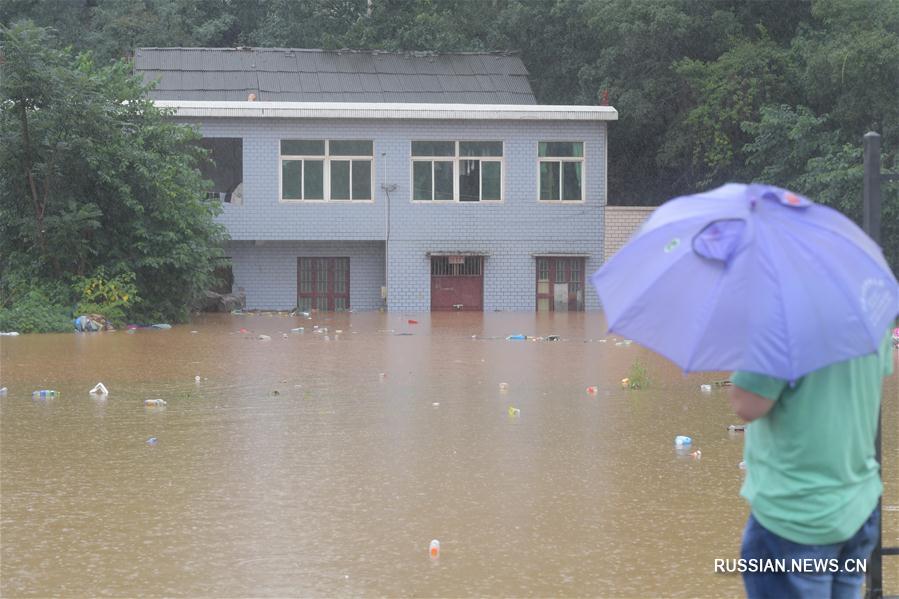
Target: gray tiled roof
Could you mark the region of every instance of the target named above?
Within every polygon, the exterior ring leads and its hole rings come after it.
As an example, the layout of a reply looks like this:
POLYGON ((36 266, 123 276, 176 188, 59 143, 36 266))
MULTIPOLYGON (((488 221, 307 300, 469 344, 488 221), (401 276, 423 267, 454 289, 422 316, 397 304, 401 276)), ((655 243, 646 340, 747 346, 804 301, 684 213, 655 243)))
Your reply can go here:
POLYGON ((519 57, 505 53, 469 53, 447 54, 416 52, 399 53, 349 50, 333 51, 297 49, 255 48, 140 48, 135 53, 134 70, 148 81, 157 81, 150 97, 162 100, 246 100, 249 93, 256 93, 258 101, 457 103, 482 104, 537 104, 528 80, 528 73, 519 57))

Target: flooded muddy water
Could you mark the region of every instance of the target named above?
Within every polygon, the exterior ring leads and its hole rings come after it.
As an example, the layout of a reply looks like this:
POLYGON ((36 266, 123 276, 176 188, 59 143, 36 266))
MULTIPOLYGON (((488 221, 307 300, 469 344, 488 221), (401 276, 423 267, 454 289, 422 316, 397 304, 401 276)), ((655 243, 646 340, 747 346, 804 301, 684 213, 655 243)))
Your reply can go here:
MULTIPOLYGON (((1 596, 180 596, 184 597, 485 596, 721 597, 742 595, 740 577, 713 573, 715 558, 738 558, 740 534, 749 510, 740 497, 742 436, 726 429, 736 421, 721 387, 703 394, 698 385, 727 377, 727 373, 683 376, 673 365, 637 345, 607 336, 601 314, 359 314, 209 316, 170 329, 94 334, 32 335, 0 339, 0 384, 10 391, 0 399, 0 586, 1 596), (652 381, 647 390, 625 391, 619 382, 639 358, 652 381), (692 435, 700 460, 675 452, 675 435, 692 435), (506 341, 514 332, 533 336, 560 335, 559 342, 506 341), (32 400, 34 389, 57 389, 58 398, 32 400), (105 399, 87 394, 101 380, 111 392, 105 399), (440 540, 440 559, 428 558, 431 539, 440 540), (165 399, 165 408, 145 408, 145 399, 165 399)), ((899 544, 899 376, 888 380, 884 406, 885 545, 899 544)), ((884 559, 885 591, 899 593, 899 560, 884 559)))

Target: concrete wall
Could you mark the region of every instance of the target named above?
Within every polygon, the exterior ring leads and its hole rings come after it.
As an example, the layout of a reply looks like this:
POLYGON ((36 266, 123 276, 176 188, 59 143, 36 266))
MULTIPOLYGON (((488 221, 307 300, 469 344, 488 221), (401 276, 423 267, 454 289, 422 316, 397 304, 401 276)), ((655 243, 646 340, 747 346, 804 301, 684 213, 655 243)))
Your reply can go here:
MULTIPOLYGON (((428 310, 430 306, 430 265, 427 252, 481 252, 485 253, 484 310, 535 310, 535 254, 585 254, 587 275, 599 268, 603 255, 603 208, 606 202, 606 123, 593 122, 514 122, 239 119, 207 119, 198 124, 206 137, 242 137, 244 162, 243 205, 225 205, 219 220, 230 230, 235 264, 235 285, 246 288, 248 307, 279 308, 296 301, 296 252, 319 251, 324 253, 303 255, 351 256, 351 288, 353 309, 377 308, 385 279, 382 265, 380 281, 374 281, 376 270, 365 261, 378 262, 376 257, 367 258, 373 246, 344 244, 348 241, 386 242, 389 310, 428 310), (280 139, 372 139, 374 143, 374 201, 341 203, 335 202, 279 203, 280 139), (429 203, 411 202, 411 140, 504 141, 503 172, 503 198, 502 202, 429 203), (585 142, 584 202, 538 202, 538 141, 581 141, 585 142), (353 256, 367 275, 360 280, 355 274, 353 256), (367 248, 356 254, 339 253, 344 247, 367 248), (299 241, 334 242, 330 245, 301 245, 299 241), (364 280, 372 289, 358 290, 364 280), (388 194, 384 188, 395 186, 388 194)), ((599 308, 595 293, 588 286, 585 295, 587 309, 599 308)), ((384 242, 380 248, 383 265, 384 242)))
POLYGON ((226 246, 226 255, 232 258, 235 291, 242 287, 246 295, 246 305, 248 309, 294 309, 297 304, 297 257, 350 257, 350 309, 358 311, 375 310, 385 306, 381 296, 381 288, 385 279, 385 259, 383 242, 300 242, 266 241, 259 245, 255 242, 233 241, 226 246))
POLYGON ((605 206, 604 260, 607 260, 631 238, 655 209, 655 207, 633 206, 605 206))

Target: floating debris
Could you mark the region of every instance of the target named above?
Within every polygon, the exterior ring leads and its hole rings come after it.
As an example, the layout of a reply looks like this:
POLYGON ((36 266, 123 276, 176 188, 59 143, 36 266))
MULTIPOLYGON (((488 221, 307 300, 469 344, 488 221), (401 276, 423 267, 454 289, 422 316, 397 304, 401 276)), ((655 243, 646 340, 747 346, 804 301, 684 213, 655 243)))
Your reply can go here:
POLYGON ((105 385, 101 382, 100 382, 92 388, 89 392, 89 394, 96 395, 108 395, 108 390, 105 385))

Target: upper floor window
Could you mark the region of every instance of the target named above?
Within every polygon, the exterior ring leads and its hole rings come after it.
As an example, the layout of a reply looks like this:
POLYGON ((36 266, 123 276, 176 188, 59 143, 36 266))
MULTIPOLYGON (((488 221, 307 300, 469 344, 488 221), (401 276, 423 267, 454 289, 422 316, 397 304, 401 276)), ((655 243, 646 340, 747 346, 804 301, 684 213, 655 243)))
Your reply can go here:
POLYGON ((583 142, 539 142, 538 147, 539 177, 539 201, 584 201, 583 173, 584 157, 583 142))
POLYGON ((208 151, 207 159, 200 161, 198 167, 204 179, 211 182, 212 187, 207 191, 208 196, 218 199, 225 203, 239 205, 243 204, 243 150, 241 138, 203 138, 196 143, 208 151))
POLYGON ((349 201, 353 200, 372 201, 373 175, 373 142, 369 140, 281 140, 281 197, 282 201, 311 200, 349 201))
POLYGON ((490 141, 412 141, 412 201, 458 201, 462 202, 501 201, 503 188, 502 179, 503 143, 490 141))

